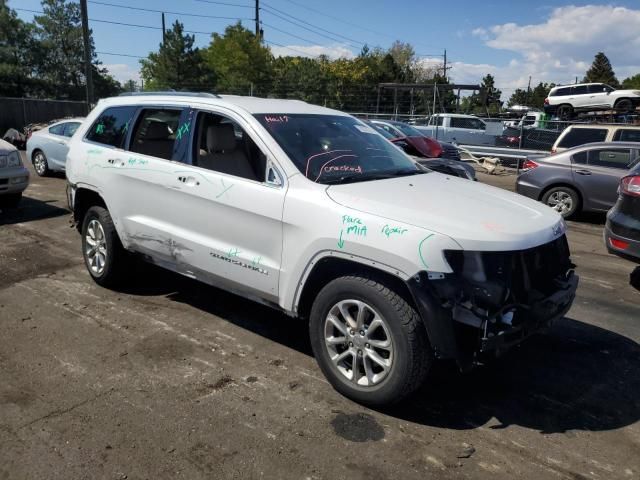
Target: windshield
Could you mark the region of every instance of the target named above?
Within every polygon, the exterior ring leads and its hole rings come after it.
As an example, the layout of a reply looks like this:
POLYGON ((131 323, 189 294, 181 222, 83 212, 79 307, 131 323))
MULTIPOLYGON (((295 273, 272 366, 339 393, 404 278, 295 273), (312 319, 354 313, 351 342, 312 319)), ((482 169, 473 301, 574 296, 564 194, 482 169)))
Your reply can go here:
POLYGON ((256 118, 269 132, 291 159, 301 173, 314 182, 330 184, 363 181, 424 172, 403 152, 376 132, 373 128, 352 117, 334 115, 289 114, 256 114, 256 118))
POLYGON ((418 137, 424 136, 424 134, 414 127, 410 125, 403 123, 393 123, 392 125, 401 131, 407 136, 418 137))

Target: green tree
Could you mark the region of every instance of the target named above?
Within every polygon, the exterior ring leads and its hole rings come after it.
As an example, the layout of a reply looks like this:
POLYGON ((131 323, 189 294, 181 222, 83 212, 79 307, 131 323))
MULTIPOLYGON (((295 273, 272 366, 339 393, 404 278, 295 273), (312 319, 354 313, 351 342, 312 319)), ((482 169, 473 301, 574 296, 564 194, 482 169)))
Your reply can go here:
POLYGON ((520 105, 524 105, 540 109, 544 108, 544 99, 548 97, 549 90, 555 86, 552 82, 551 84, 541 82, 528 92, 524 89, 516 89, 507 102, 508 106, 520 105))
POLYGON ((237 24, 228 26, 223 35, 216 33, 212 34, 212 40, 205 52, 205 56, 208 66, 218 74, 218 88, 219 92, 243 94, 247 95, 251 93, 255 95, 264 96, 268 94, 273 84, 273 56, 269 48, 264 46, 256 36, 238 22, 237 24))
POLYGON ((0 96, 13 96, 20 97, 29 94, 34 82, 31 81, 31 60, 30 55, 32 43, 31 36, 31 26, 18 18, 16 12, 8 7, 6 0, 0 0, 0 96))
POLYGON ((462 110, 469 113, 482 114, 487 114, 492 115, 498 113, 502 107, 502 103, 501 98, 502 92, 495 87, 495 79, 490 73, 484 76, 480 85, 480 91, 470 96, 466 97, 461 103, 462 110))
POLYGON ((615 88, 619 87, 619 82, 614 72, 610 62, 606 55, 602 52, 598 52, 595 56, 594 61, 584 77, 583 82, 588 83, 605 83, 615 88))
MULTIPOLYGON (((59 98, 85 99, 86 85, 84 55, 84 48, 79 3, 63 0, 42 0, 43 15, 34 16, 34 32, 36 42, 33 46, 33 75, 45 81, 45 94, 59 98)), ((92 36, 90 42, 93 81, 97 98, 112 95, 119 91, 120 86, 97 61, 92 36)))
POLYGON ((621 86, 625 89, 635 89, 640 90, 640 73, 633 76, 624 79, 621 86))
POLYGON ((198 48, 193 47, 195 36, 185 34, 183 24, 176 20, 171 28, 166 31, 165 41, 160 44, 158 52, 150 53, 146 59, 141 60, 141 75, 144 81, 145 90, 160 90, 164 89, 187 90, 196 90, 210 91, 215 88, 216 76, 213 69, 208 66, 202 51, 198 48))

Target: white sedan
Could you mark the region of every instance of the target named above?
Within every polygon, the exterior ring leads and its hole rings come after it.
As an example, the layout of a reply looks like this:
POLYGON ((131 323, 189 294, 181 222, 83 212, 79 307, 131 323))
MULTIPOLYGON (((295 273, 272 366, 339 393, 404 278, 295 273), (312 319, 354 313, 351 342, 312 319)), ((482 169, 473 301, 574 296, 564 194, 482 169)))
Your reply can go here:
POLYGON ((46 176, 53 171, 65 171, 67 153, 69 149, 68 142, 84 119, 82 117, 62 120, 35 132, 28 138, 26 151, 28 159, 32 161, 35 172, 40 176, 46 176))
POLYGON ((0 139, 0 203, 15 207, 19 202, 22 196, 22 192, 27 188, 29 181, 29 173, 23 164, 18 151, 12 144, 0 139))

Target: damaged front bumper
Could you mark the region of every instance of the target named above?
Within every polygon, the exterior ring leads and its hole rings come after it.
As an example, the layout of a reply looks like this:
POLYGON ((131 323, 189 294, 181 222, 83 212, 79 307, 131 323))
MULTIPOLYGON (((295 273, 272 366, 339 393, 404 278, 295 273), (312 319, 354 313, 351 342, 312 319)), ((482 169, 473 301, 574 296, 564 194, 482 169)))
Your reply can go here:
POLYGON ((438 357, 455 359, 463 371, 481 363, 484 357, 498 355, 533 334, 550 326, 553 322, 566 314, 574 301, 579 277, 574 273, 565 236, 552 242, 532 249, 509 252, 447 252, 447 258, 455 273, 441 275, 436 279, 430 279, 425 271, 408 281, 409 287, 424 322, 431 343, 438 357))

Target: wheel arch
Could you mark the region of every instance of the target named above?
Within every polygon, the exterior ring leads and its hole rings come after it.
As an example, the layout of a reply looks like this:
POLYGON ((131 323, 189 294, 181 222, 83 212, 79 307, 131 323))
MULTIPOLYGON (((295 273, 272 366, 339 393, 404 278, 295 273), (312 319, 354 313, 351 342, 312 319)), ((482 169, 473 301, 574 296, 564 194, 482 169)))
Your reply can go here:
POLYGON ((560 182, 555 182, 548 185, 543 189, 541 191, 538 197, 538 201, 541 201, 546 193, 550 190, 557 187, 565 187, 569 188, 577 193, 579 202, 579 207, 584 207, 584 197, 582 191, 575 185, 565 181, 558 181, 560 182))
POLYGON ((349 275, 364 275, 385 283, 413 307, 417 309, 412 295, 406 281, 398 275, 389 272, 384 269, 352 259, 343 258, 332 255, 327 255, 317 260, 309 272, 301 279, 299 292, 294 301, 293 310, 301 318, 308 319, 314 299, 323 287, 331 281, 337 278, 349 275))
POLYGON ((106 203, 100 194, 96 191, 92 189, 84 187, 78 187, 75 193, 73 204, 73 213, 76 226, 79 230, 82 228, 82 222, 87 211, 93 206, 100 206, 108 210, 106 203))

